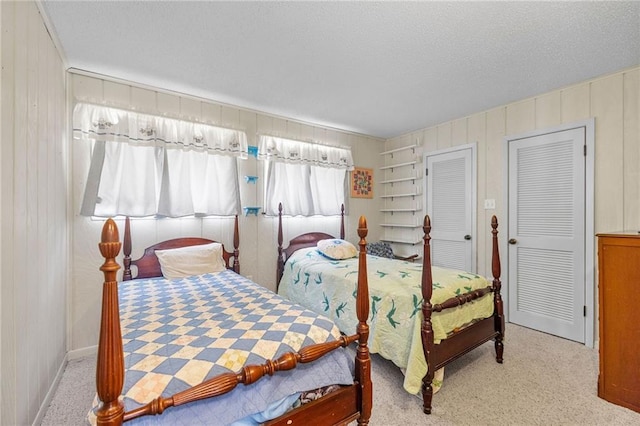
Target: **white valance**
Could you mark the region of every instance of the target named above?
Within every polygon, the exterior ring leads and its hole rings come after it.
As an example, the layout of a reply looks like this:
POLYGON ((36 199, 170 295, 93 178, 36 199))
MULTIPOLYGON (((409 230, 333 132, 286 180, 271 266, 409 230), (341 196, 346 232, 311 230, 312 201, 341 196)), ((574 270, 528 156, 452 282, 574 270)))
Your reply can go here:
POLYGON ((187 150, 203 151, 219 155, 229 155, 244 158, 248 158, 248 147, 246 135, 243 131, 228 129, 205 124, 151 115, 120 109, 84 103, 79 103, 75 106, 73 120, 73 134, 75 139, 86 139, 111 142, 124 142, 131 145, 154 146, 162 146, 166 148, 181 148, 187 150))
POLYGON ((276 137, 264 135, 259 135, 259 141, 258 158, 260 159, 293 164, 304 164, 306 165, 353 170, 354 165, 350 148, 342 148, 276 137))

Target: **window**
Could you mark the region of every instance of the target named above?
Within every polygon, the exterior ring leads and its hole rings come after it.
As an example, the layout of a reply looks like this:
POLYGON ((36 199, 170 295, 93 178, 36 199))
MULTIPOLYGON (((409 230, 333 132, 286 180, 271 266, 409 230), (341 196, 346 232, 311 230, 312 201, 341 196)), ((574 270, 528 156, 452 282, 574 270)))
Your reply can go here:
POLYGON ((87 216, 108 216, 125 215, 136 217, 156 215, 169 217, 218 215, 222 216, 240 214, 240 204, 237 167, 237 158, 247 158, 247 141, 244 132, 179 120, 141 114, 129 111, 81 103, 74 110, 74 138, 93 142, 91 164, 80 214, 87 216))
POLYGON ((265 212, 269 215, 278 215, 278 203, 282 203, 286 214, 307 216, 316 215, 339 215, 345 199, 347 180, 347 170, 353 169, 353 162, 350 149, 328 146, 262 135, 259 139, 258 158, 267 160, 265 198, 265 212))

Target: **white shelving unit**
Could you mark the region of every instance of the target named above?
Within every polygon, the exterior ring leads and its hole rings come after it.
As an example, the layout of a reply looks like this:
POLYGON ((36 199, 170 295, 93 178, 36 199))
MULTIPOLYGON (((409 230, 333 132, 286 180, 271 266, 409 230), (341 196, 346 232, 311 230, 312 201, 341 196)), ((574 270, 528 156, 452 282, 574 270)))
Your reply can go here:
POLYGON ((422 241, 422 177, 421 156, 418 152, 419 144, 412 144, 381 152, 380 155, 385 157, 384 165, 379 168, 383 176, 380 182, 384 187, 383 194, 379 197, 384 201, 383 206, 380 210, 383 214, 383 222, 380 226, 384 229, 381 240, 402 245, 399 251, 411 251, 420 254, 419 245, 422 241))

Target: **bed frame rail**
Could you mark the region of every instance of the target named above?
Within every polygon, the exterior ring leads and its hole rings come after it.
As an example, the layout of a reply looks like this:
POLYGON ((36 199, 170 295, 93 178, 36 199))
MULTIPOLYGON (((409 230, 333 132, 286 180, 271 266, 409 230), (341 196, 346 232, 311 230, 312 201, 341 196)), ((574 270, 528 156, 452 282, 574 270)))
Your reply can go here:
POLYGON ((423 321, 421 327, 421 334, 425 358, 427 362, 428 370, 422 382, 423 404, 423 411, 427 414, 431 413, 433 392, 432 381, 436 370, 444 366, 482 344, 492 339, 495 341, 496 361, 502 363, 503 359, 504 319, 500 277, 501 271, 498 244, 498 223, 495 215, 491 218, 492 248, 492 269, 493 281, 491 286, 469 292, 449 299, 440 304, 432 305, 431 300, 433 290, 430 238, 431 222, 430 217, 426 214, 423 225, 424 239, 422 287, 423 301, 422 305, 423 321), (432 313, 458 307, 479 298, 489 293, 493 293, 494 312, 491 317, 484 319, 463 328, 438 344, 434 344, 434 336, 432 322, 432 313))
POLYGON ((303 348, 298 352, 288 352, 274 360, 269 360, 263 364, 250 365, 243 367, 239 373, 225 373, 214 377, 188 389, 166 398, 159 397, 140 408, 124 413, 124 421, 147 415, 161 414, 166 409, 173 406, 177 406, 204 399, 215 397, 230 392, 239 384, 249 385, 256 382, 266 375, 272 376, 275 372, 295 369, 299 363, 307 363, 312 362, 340 347, 345 347, 359 339, 357 334, 350 336, 342 336, 340 340, 307 346, 303 348))

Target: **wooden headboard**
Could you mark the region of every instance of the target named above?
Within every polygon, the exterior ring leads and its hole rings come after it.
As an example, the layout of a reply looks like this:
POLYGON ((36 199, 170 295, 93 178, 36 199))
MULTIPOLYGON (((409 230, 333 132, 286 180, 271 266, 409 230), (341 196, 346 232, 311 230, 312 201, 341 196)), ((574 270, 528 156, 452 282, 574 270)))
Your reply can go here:
MULTIPOLYGON (((278 248, 277 271, 277 275, 276 286, 278 286, 284 270, 284 265, 287 259, 296 251, 303 248, 316 246, 318 241, 325 239, 332 239, 336 237, 322 232, 312 232, 299 235, 290 240, 288 247, 284 248, 282 247, 283 241, 282 221, 283 209, 282 203, 279 203, 278 210, 278 248)), ((343 203, 341 206, 341 212, 340 239, 344 239, 345 235, 344 214, 345 209, 343 203)))
MULTIPOLYGON (((156 250, 163 250, 197 245, 208 244, 217 241, 199 237, 190 237, 173 239, 161 242, 146 248, 143 255, 138 260, 131 260, 131 254, 132 248, 130 228, 130 219, 126 216, 125 225, 125 231, 123 247, 124 262, 123 281, 140 278, 150 278, 163 276, 158 258, 155 253, 156 250), (137 266, 137 273, 135 277, 132 274, 131 265, 137 266)), ((227 268, 239 273, 240 272, 239 259, 239 238, 238 217, 236 214, 234 224, 234 235, 233 240, 234 248, 233 252, 226 251, 223 244, 223 257, 227 268)))

